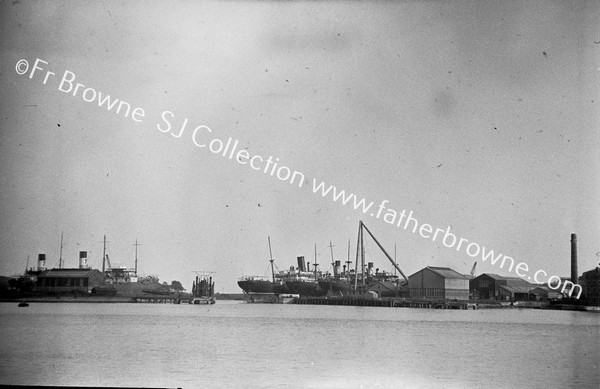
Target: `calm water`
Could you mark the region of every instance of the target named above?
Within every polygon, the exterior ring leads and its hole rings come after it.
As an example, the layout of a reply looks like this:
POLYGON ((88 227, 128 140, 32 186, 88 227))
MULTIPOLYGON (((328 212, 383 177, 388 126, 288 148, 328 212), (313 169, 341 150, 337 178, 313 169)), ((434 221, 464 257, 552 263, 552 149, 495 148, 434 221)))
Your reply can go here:
POLYGON ((535 310, 489 310, 467 311, 390 308, 252 304, 221 301, 212 306, 141 304, 55 304, 33 303, 29 308, 18 308, 16 303, 0 303, 0 384, 59 385, 154 386, 194 388, 202 387, 353 388, 600 388, 600 314, 535 310))

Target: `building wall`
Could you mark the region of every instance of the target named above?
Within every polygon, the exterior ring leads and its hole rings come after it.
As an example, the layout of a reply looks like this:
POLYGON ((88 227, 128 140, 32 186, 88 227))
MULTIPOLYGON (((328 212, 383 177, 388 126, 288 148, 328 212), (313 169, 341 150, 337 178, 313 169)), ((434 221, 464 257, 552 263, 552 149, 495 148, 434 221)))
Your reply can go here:
POLYGON ((445 296, 447 299, 468 300, 469 298, 469 279, 459 279, 445 278, 445 296))
POLYGON ((469 296, 469 279, 463 279, 445 278, 429 269, 425 268, 409 277, 409 291, 410 297, 417 298, 428 298, 451 299, 468 300, 469 296))
POLYGON ((582 287, 583 291, 581 296, 585 296, 585 303, 589 305, 600 305, 600 268, 597 268, 584 273, 579 279, 579 283, 582 287))
POLYGON ((499 296, 498 286, 503 285, 507 285, 507 280, 498 280, 486 274, 483 274, 470 281, 469 287, 472 292, 473 297, 477 299, 495 299, 499 298, 502 299, 500 295, 499 296))

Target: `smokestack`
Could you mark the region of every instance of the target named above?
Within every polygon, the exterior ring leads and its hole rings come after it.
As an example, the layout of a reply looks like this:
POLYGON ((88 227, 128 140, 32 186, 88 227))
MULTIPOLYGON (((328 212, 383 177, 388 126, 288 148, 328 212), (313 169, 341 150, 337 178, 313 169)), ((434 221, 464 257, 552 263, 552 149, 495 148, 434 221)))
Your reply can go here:
POLYGON ((574 284, 578 283, 578 278, 577 257, 577 238, 576 234, 571 234, 571 280, 574 284))
POLYGON ((38 271, 42 271, 46 270, 45 265, 46 257, 45 259, 45 254, 41 253, 39 254, 38 255, 38 271))
POLYGON ((305 264, 305 260, 303 256, 298 256, 297 259, 298 267, 299 271, 305 271, 306 269, 305 264))
POLYGON ((310 262, 307 262, 306 265, 306 271, 309 272, 310 272, 310 262))
POLYGON ((340 271, 341 261, 338 260, 334 262, 334 276, 337 277, 339 275, 340 271))
POLYGON ((80 251, 79 254, 79 269, 86 269, 88 268, 87 263, 87 251, 80 251))

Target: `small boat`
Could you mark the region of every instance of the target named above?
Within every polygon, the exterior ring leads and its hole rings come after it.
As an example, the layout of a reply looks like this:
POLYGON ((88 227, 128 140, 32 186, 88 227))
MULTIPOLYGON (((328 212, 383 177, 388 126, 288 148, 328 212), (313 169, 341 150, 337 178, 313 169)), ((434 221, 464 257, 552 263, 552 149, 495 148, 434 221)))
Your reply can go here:
POLYGON ((27 307, 30 305, 26 302, 20 302, 18 305, 18 307, 27 307))

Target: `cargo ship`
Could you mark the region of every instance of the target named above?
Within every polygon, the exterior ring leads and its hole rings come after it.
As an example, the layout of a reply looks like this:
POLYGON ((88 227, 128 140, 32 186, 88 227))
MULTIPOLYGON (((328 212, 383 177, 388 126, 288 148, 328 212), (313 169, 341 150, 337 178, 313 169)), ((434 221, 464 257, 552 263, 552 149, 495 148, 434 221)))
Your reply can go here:
POLYGON ((298 266, 297 270, 292 267, 288 273, 288 278, 286 281, 286 285, 291 294, 296 294, 302 296, 323 296, 327 294, 327 290, 322 288, 319 283, 326 275, 318 270, 318 264, 316 258, 316 244, 315 246, 315 261, 313 264, 313 272, 310 268, 310 263, 305 263, 305 260, 303 256, 297 257, 298 266))
MULTIPOLYGON (((269 237, 269 246, 271 269, 272 274, 270 279, 255 276, 243 277, 238 281, 239 287, 247 294, 288 294, 311 297, 330 295, 346 295, 364 292, 373 285, 379 282, 390 282, 395 284, 399 287, 408 284, 408 279, 399 267, 361 220, 359 226, 357 249, 357 255, 354 269, 350 269, 350 242, 348 246, 348 259, 342 269, 341 262, 334 260, 333 252, 331 248, 333 273, 319 271, 316 259, 316 245, 315 249, 315 260, 312 265, 306 262, 303 256, 297 257, 297 268, 291 266, 289 270, 275 273, 269 237), (394 267, 402 276, 404 281, 397 275, 374 268, 373 262, 368 262, 365 266, 365 256, 363 230, 367 232, 390 261, 394 267), (359 261, 361 270, 358 269, 359 261)), ((330 248, 333 247, 330 241, 330 248)))
POLYGON ((245 294, 284 294, 291 293, 287 287, 286 282, 289 278, 289 272, 281 271, 275 273, 274 266, 274 261, 272 253, 270 237, 268 237, 270 259, 269 261, 271 265, 271 277, 270 279, 260 276, 244 276, 238 280, 238 286, 242 289, 245 294))

